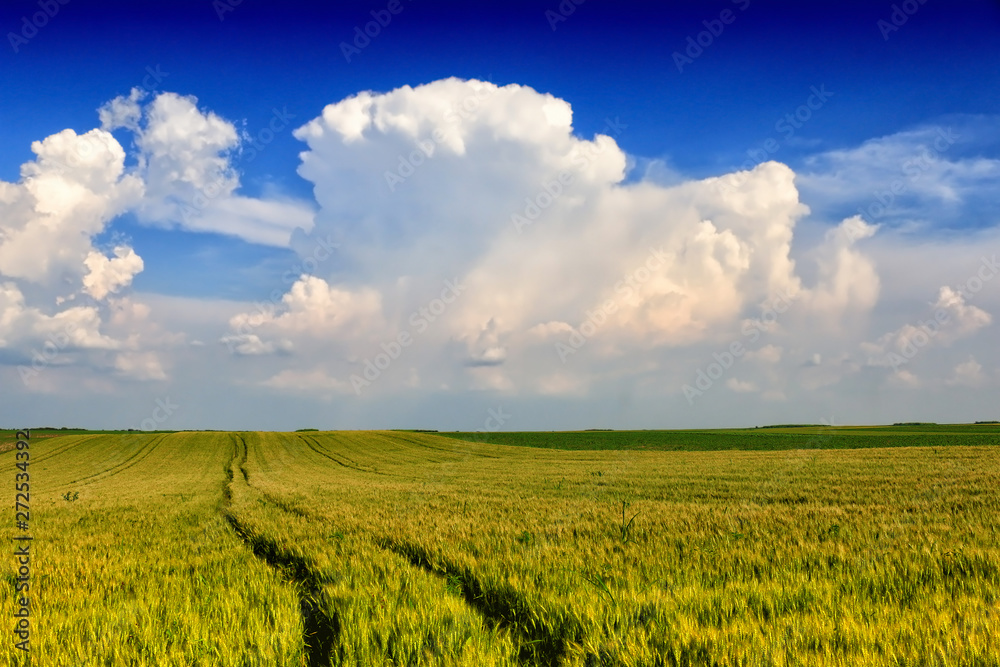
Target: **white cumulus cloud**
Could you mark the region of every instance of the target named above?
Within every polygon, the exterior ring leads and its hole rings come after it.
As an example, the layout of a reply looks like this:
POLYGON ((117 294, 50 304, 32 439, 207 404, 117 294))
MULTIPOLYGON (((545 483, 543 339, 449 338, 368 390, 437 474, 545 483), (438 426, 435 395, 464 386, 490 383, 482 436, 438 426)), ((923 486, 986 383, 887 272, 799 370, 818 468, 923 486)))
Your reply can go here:
MULTIPOLYGON (((859 245, 876 230, 855 217, 834 228, 810 258, 817 268, 809 285, 800 277, 791 253, 795 226, 810 210, 800 201, 793 170, 773 161, 731 176, 666 184, 650 181, 625 183, 628 158, 611 135, 576 136, 569 103, 527 87, 451 79, 380 93, 364 92, 326 107, 320 115, 294 132, 307 145, 298 173, 312 183, 319 207, 312 236, 337 240, 341 261, 327 273, 296 282, 276 313, 245 313, 230 320, 230 343, 242 335, 257 335, 260 342, 240 339, 240 344, 261 352, 276 336, 290 339, 303 361, 289 360, 302 373, 318 354, 329 372, 346 378, 400 330, 420 337, 419 352, 405 352, 423 380, 433 385, 551 393, 561 387, 576 393, 608 376, 637 371, 654 372, 661 352, 714 340, 748 319, 765 318, 761 330, 820 330, 829 322, 871 311, 879 296, 879 276, 859 245), (443 280, 457 274, 466 290, 434 319, 411 317, 437 295, 443 280), (563 364, 554 348, 575 335, 586 342, 563 364), (321 332, 335 341, 323 349, 310 344, 321 332), (781 308, 778 323, 766 323, 768 309, 781 308), (356 316, 357 327, 343 324, 356 316)), ((302 235, 293 247, 309 248, 309 235, 302 235)), ((616 135, 619 126, 610 120, 605 131, 616 135)))
POLYGON ((115 292, 121 288, 130 284, 134 276, 143 270, 143 260, 129 247, 119 246, 114 249, 114 258, 108 258, 102 253, 91 251, 83 262, 90 272, 83 277, 84 291, 99 301, 110 293, 115 292))

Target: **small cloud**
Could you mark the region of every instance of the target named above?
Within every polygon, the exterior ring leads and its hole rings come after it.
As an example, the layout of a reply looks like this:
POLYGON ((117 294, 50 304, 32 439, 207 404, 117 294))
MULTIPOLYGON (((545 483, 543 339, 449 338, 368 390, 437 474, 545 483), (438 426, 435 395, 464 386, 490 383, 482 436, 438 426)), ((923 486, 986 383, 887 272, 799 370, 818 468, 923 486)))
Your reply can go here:
POLYGON ((750 351, 745 354, 746 358, 772 364, 777 363, 781 360, 783 352, 783 348, 772 344, 768 344, 757 350, 750 351))
POLYGON ((957 386, 980 387, 987 384, 988 379, 984 373, 981 365, 971 355, 967 361, 959 364, 953 370, 952 376, 946 380, 946 384, 950 386, 957 386))
POLYGON ((907 370, 903 369, 899 369, 889 377, 888 381, 890 385, 903 388, 918 388, 922 384, 918 376, 907 370))
POLYGON ((731 378, 726 381, 726 386, 733 391, 739 393, 747 393, 757 391, 757 387, 754 383, 747 381, 742 381, 735 378, 731 378))
POLYGON ((85 293, 97 300, 102 300, 110 293, 116 292, 120 289, 131 284, 133 277, 144 269, 144 262, 130 247, 120 246, 114 249, 114 258, 109 258, 100 252, 92 251, 87 255, 84 263, 89 272, 82 279, 85 293))
POLYGON ((103 130, 112 131, 120 128, 124 128, 134 131, 139 131, 139 122, 142 116, 142 109, 139 103, 147 94, 142 88, 134 87, 128 96, 119 96, 108 102, 99 108, 98 112, 103 130))
POLYGON ((528 330, 528 334, 542 338, 545 338, 562 334, 569 334, 574 331, 573 327, 568 323, 560 321, 551 321, 546 323, 535 325, 528 330))
POLYGON ((260 383, 261 386, 267 387, 291 393, 353 393, 352 385, 347 381, 328 376, 323 370, 317 369, 310 371, 302 371, 287 369, 260 383))
POLYGON ((506 359, 506 352, 505 348, 499 347, 489 347, 476 357, 471 357, 466 360, 466 365, 471 367, 486 366, 495 366, 502 365, 506 359))
POLYGON ((257 334, 238 334, 221 337, 220 342, 227 345, 233 354, 241 356, 256 356, 273 354, 288 353, 294 348, 289 340, 271 341, 263 341, 257 334))
POLYGON ((506 347, 500 344, 497 324, 495 320, 491 318, 474 339, 470 336, 465 339, 468 352, 464 364, 469 367, 498 366, 505 362, 507 355, 506 347))
POLYGON ((156 353, 150 352, 139 353, 135 352, 126 352, 118 355, 115 360, 115 370, 119 376, 130 379, 144 381, 153 381, 166 380, 167 376, 156 353))

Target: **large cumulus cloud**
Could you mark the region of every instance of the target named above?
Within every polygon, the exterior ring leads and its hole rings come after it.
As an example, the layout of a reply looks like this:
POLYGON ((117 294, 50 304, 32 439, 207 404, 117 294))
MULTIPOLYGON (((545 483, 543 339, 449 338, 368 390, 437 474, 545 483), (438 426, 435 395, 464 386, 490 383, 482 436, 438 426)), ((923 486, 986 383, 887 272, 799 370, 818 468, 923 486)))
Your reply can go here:
MULTIPOLYGON (((395 368, 377 369, 381 387, 479 388, 532 393, 576 393, 613 376, 674 366, 662 353, 723 339, 745 319, 757 317, 778 298, 794 305, 780 325, 804 335, 871 310, 879 295, 879 281, 874 265, 857 247, 876 230, 858 218, 847 219, 811 251, 812 278, 808 285, 798 273, 792 251, 795 226, 809 211, 800 200, 792 169, 772 161, 747 172, 666 186, 648 181, 626 182, 628 158, 611 135, 576 136, 569 103, 525 86, 449 79, 381 94, 365 92, 332 105, 294 133, 307 144, 298 173, 313 183, 319 210, 313 235, 334 237, 342 248, 337 269, 294 285, 279 313, 249 325, 250 314, 234 320, 228 343, 243 335, 243 354, 295 349, 279 379, 262 380, 271 387, 286 386, 291 368, 317 384, 317 368, 326 373, 325 387, 352 388, 347 379, 361 376, 379 354, 395 368), (361 295, 380 310, 365 310, 366 327, 347 332, 328 311, 355 318, 361 295), (296 295, 314 289, 316 280, 339 299, 308 304, 296 295), (416 340, 395 359, 384 349, 402 333, 416 340), (462 286, 448 303, 437 296, 449 280, 462 286), (286 323, 302 321, 311 307, 317 311, 309 327, 291 331, 286 323)), ((299 235, 292 244, 304 250, 311 246, 309 235, 299 235)))

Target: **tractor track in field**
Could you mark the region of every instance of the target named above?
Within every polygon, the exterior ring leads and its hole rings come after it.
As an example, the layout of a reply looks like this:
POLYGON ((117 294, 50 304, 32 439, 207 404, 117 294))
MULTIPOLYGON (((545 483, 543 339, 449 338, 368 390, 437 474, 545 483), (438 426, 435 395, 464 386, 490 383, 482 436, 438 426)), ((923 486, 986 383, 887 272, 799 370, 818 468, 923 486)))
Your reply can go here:
POLYGON ((348 463, 329 453, 313 438, 299 435, 299 438, 314 452, 334 462, 343 467, 360 472, 389 476, 394 476, 389 474, 373 469, 363 467, 347 459, 348 463))
POLYGON ((530 618, 530 603, 510 585, 500 589, 488 590, 470 570, 440 559, 436 564, 421 546, 380 537, 374 541, 381 548, 403 557, 414 566, 460 587, 462 597, 469 606, 488 621, 521 637, 524 642, 517 657, 523 665, 543 665, 547 667, 556 667, 562 663, 567 651, 566 640, 525 621, 530 618))
POLYGON ((121 473, 139 463, 146 458, 166 439, 167 435, 161 435, 159 436, 154 436, 148 446, 144 446, 139 449, 128 458, 106 469, 73 481, 68 484, 82 484, 86 485, 105 480, 121 473))
MULTIPOLYGON (((394 437, 418 448, 434 451, 454 454, 459 446, 458 444, 433 443, 409 433, 404 432, 400 433, 393 433, 394 437)), ((465 446, 467 450, 473 445, 482 443, 454 438, 450 438, 432 433, 422 434, 423 435, 432 436, 444 441, 454 441, 465 446)), ((498 455, 485 452, 476 452, 466 451, 462 453, 468 457, 498 460, 503 457, 498 455)))
MULTIPOLYGON (((101 437, 101 435, 86 436, 77 441, 58 446, 52 450, 32 459, 32 463, 41 463, 62 454, 95 438, 101 437)), ((37 436, 33 436, 31 439, 32 444, 37 444, 36 440, 37 436)), ((10 444, 14 446, 14 440, 10 444)))
MULTIPOLYGON (((469 570, 444 561, 434 563, 428 553, 421 547, 387 538, 372 536, 373 545, 402 558, 414 567, 451 584, 458 584, 459 595, 469 607, 488 623, 514 633, 524 641, 517 658, 522 665, 540 665, 546 667, 556 667, 562 662, 567 650, 566 641, 526 622, 530 617, 529 602, 511 587, 500 590, 487 590, 476 576, 469 570)), ((321 523, 322 518, 298 508, 292 508, 286 503, 265 494, 267 500, 286 513, 321 523)))
POLYGON ((255 533, 242 522, 232 509, 232 485, 234 481, 234 463, 249 487, 249 476, 245 467, 247 455, 247 444, 242 436, 234 434, 234 449, 226 466, 226 479, 223 489, 223 515, 233 530, 257 558, 265 562, 296 588, 299 597, 300 613, 303 619, 303 644, 306 649, 308 667, 331 667, 331 658, 341 631, 340 620, 337 614, 329 615, 321 587, 324 579, 312 570, 306 560, 287 551, 275 542, 255 533))

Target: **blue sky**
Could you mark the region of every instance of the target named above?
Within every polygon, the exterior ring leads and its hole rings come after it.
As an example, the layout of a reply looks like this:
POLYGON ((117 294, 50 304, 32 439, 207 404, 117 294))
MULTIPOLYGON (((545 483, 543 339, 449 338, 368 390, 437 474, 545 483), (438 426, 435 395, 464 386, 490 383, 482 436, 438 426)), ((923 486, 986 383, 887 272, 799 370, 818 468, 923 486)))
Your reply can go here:
POLYGON ((996 239, 1000 115, 1000 2, 838 3, 834 8, 752 0, 705 3, 442 3, 401 0, 390 15, 388 2, 286 3, 256 1, 98 2, 4 2, 0 19, 6 37, 0 60, 0 179, 35 198, 9 202, 6 264, 0 235, 0 279, 16 308, 1 334, 10 422, 139 423, 151 396, 197 396, 207 383, 211 400, 189 399, 170 424, 179 427, 410 426, 475 429, 486 404, 514 406, 510 428, 716 426, 774 421, 895 421, 934 409, 942 420, 975 418, 995 400, 1000 361, 989 348, 995 287, 953 299, 939 290, 966 280, 996 239), (77 136, 103 126, 97 110, 129 95, 138 121, 103 127, 124 155, 113 193, 94 191, 104 212, 60 211, 60 234, 45 235, 44 196, 63 203, 63 180, 35 191, 21 168, 37 159, 31 144, 71 128, 77 136), (702 395, 684 390, 772 299, 779 284, 802 294, 799 321, 779 321, 758 360, 728 368, 702 395), (544 212, 560 223, 515 230, 518 236, 542 230, 519 251, 484 220, 492 206, 502 226, 558 174, 559 155, 600 145, 598 133, 614 142, 571 177, 581 189, 544 212), (410 128, 448 127, 434 106, 466 100, 481 84, 492 90, 460 125, 463 164, 432 160, 397 190, 386 188, 384 173, 431 135, 410 128), (463 295, 423 339, 367 386, 351 381, 386 341, 414 328, 407 319, 454 277, 482 282, 473 306, 463 295), (643 246, 663 237, 675 244, 669 270, 638 287, 569 360, 557 352, 622 276, 645 262, 643 246), (913 338, 906 328, 942 307, 954 312, 948 331, 903 365, 884 361, 913 338), (351 143, 345 120, 323 121, 324 108, 373 92, 370 133, 351 143), (28 378, 20 368, 73 317, 91 327, 28 378), (297 284, 292 277, 326 237, 340 249, 297 284), (759 208, 701 192, 728 175, 759 208), (343 53, 374 12, 392 19, 357 52, 343 53), (192 217, 181 209, 215 177, 227 189, 192 217), (571 107, 572 121, 558 136, 523 123, 562 125, 551 99, 571 107), (713 235, 705 266, 687 266, 708 220, 713 235), (45 271, 26 269, 12 256, 31 240, 45 271), (241 333, 239 320, 263 300, 275 311, 241 333), (824 341, 807 327, 825 312, 831 319, 824 341), (589 252, 602 253, 591 284, 584 278, 589 252), (914 276, 915 261, 933 261, 914 276))

